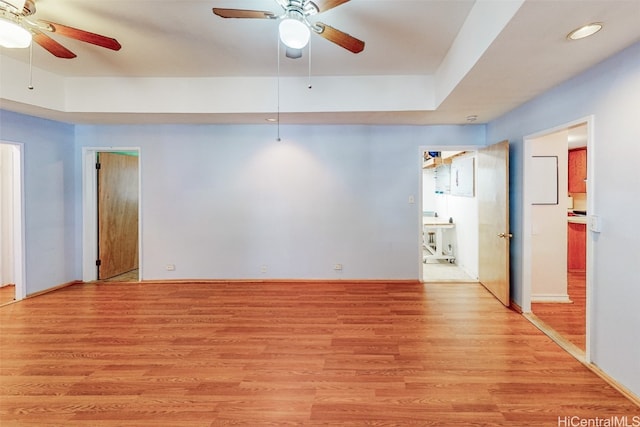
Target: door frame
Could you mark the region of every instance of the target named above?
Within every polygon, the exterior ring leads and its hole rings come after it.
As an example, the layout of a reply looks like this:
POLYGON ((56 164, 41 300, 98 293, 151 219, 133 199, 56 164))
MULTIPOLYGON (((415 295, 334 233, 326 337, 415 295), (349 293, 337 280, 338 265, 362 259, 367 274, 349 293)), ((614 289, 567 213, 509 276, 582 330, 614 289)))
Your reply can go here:
POLYGON ((98 222, 97 193, 97 176, 96 165, 99 152, 114 152, 129 151, 138 153, 138 236, 139 280, 143 280, 143 266, 141 261, 143 257, 142 232, 142 204, 141 171, 142 167, 140 147, 82 147, 82 199, 83 219, 82 240, 83 244, 82 257, 82 275, 84 283, 97 280, 96 260, 98 259, 98 222))
MULTIPOLYGON (((531 313, 532 271, 531 255, 532 251, 532 227, 531 192, 533 187, 532 166, 533 140, 561 131, 566 130, 577 125, 586 124, 587 128, 587 182, 591 183, 586 199, 587 211, 592 214, 594 210, 593 204, 595 193, 594 189, 595 175, 592 152, 595 146, 594 133, 594 116, 590 115, 557 126, 524 136, 523 141, 523 181, 522 216, 522 274, 520 279, 522 286, 522 311, 526 314, 531 313)), ((587 227, 586 250, 586 271, 585 276, 586 280, 585 289, 586 294, 585 361, 591 364, 591 338, 593 291, 593 245, 594 233, 587 227)))
POLYGON ((12 198, 11 202, 13 217, 13 246, 12 250, 13 254, 13 264, 15 291, 15 302, 26 298, 26 285, 25 280, 26 276, 25 253, 25 235, 24 226, 25 222, 24 195, 24 144, 15 142, 0 140, 1 144, 9 146, 13 152, 12 160, 13 184, 12 198))
POLYGON ((418 207, 417 212, 417 228, 418 244, 417 248, 419 269, 418 272, 419 276, 418 278, 420 283, 425 283, 424 278, 423 247, 422 248, 423 240, 423 179, 422 156, 425 151, 471 151, 475 152, 485 147, 484 146, 472 145, 425 145, 419 147, 419 152, 418 156, 419 162, 419 176, 418 197, 416 198, 418 207))

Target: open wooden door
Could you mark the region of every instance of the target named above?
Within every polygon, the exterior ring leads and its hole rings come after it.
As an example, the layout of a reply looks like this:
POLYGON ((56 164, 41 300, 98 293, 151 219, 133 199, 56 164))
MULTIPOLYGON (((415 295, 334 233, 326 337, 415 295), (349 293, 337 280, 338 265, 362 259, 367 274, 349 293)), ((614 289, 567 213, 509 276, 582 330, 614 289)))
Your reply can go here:
POLYGON ((505 306, 510 306, 509 253, 510 244, 509 219, 509 141, 503 141, 477 151, 477 159, 479 227, 479 281, 505 306))
POLYGON ((127 153, 99 152, 98 157, 98 264, 98 279, 107 279, 134 270, 138 268, 138 167, 138 157, 127 153))

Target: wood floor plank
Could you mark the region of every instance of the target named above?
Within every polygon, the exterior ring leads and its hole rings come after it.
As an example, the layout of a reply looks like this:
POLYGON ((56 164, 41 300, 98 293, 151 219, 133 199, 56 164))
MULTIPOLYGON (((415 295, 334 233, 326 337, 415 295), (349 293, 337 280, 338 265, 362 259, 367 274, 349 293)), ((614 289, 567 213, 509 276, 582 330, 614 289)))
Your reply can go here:
POLYGON ((349 283, 295 283, 181 283, 107 282, 71 286, 0 308, 0 426, 218 426, 222 425, 277 426, 507 425, 512 426, 557 425, 559 415, 581 417, 640 416, 639 408, 561 349, 522 316, 503 307, 479 284, 349 283))
POLYGON ((15 299, 15 285, 11 284, 6 285, 0 286, 0 305, 5 304, 12 303, 15 299))

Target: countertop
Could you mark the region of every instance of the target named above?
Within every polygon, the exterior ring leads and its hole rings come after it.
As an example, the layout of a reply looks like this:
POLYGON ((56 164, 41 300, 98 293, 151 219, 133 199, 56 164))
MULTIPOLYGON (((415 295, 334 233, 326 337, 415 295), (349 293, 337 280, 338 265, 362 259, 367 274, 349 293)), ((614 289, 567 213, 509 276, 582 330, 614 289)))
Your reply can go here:
POLYGON ((587 224, 587 217, 585 216, 568 216, 567 219, 568 223, 587 224))
POLYGON ((449 219, 440 217, 430 217, 424 216, 423 219, 423 225, 428 226, 449 226, 453 227, 455 223, 451 223, 450 224, 449 219))

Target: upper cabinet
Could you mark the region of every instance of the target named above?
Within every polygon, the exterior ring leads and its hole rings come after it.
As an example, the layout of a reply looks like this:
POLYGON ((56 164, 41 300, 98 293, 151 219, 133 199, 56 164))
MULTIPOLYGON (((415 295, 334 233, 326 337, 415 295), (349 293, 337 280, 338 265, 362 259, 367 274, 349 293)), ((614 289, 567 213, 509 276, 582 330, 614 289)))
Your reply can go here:
POLYGON ((571 149, 568 154, 568 193, 586 193, 587 191, 586 183, 587 173, 587 152, 586 148, 571 149))

